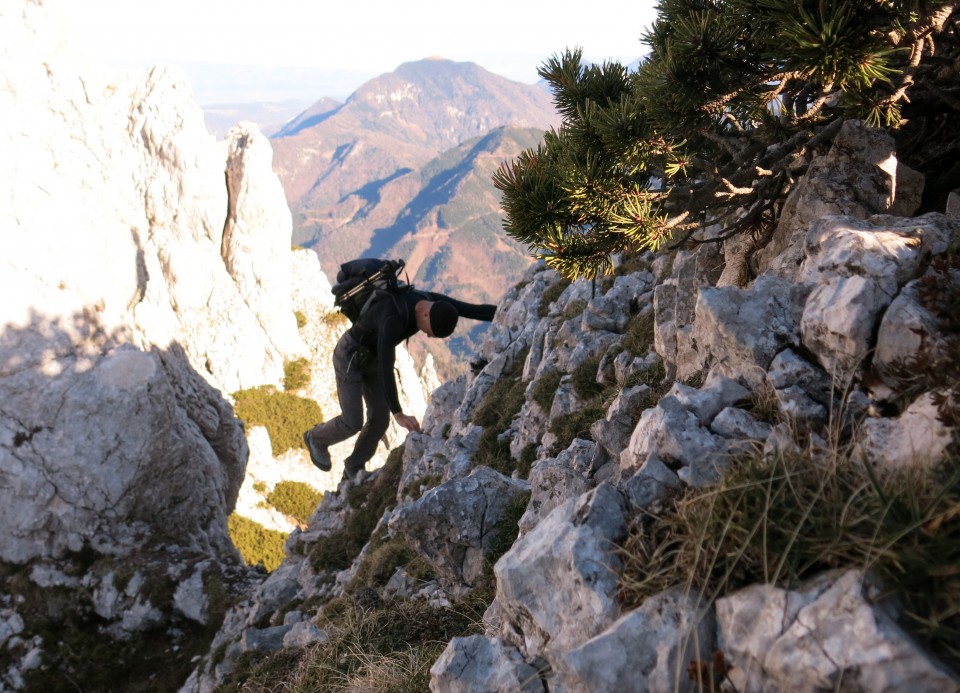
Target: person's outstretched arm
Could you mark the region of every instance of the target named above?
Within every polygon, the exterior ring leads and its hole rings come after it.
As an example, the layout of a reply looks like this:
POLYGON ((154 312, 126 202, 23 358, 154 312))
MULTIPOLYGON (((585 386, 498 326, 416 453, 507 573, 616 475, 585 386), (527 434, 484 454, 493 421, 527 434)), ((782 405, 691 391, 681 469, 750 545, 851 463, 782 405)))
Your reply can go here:
POLYGON ((458 300, 445 295, 433 292, 429 292, 430 300, 435 301, 444 301, 452 304, 456 309, 460 317, 481 321, 489 322, 494 319, 496 310, 496 305, 490 304, 473 304, 458 300))

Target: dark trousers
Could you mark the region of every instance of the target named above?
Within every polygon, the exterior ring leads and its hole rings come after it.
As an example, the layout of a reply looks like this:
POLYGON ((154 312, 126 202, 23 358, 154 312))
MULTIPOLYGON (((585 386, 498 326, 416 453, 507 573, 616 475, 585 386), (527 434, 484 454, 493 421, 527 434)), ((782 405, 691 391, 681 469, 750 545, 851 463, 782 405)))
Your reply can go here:
POLYGON ((316 426, 310 432, 314 442, 326 447, 343 441, 358 433, 353 452, 345 459, 345 469, 351 472, 360 470, 373 456, 389 425, 391 415, 380 376, 378 362, 374 355, 360 348, 348 331, 338 340, 333 359, 341 414, 333 419, 316 426), (366 421, 363 412, 364 402, 366 406, 366 421))

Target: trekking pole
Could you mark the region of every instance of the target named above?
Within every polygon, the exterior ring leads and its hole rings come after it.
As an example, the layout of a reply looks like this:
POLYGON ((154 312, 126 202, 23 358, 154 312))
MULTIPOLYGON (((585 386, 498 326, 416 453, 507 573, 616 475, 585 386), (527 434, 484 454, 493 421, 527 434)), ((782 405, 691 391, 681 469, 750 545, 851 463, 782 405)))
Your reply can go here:
POLYGON ((341 302, 349 298, 358 293, 370 283, 390 273, 397 273, 405 264, 403 260, 398 260, 393 263, 388 264, 383 267, 372 275, 343 294, 338 298, 341 302))

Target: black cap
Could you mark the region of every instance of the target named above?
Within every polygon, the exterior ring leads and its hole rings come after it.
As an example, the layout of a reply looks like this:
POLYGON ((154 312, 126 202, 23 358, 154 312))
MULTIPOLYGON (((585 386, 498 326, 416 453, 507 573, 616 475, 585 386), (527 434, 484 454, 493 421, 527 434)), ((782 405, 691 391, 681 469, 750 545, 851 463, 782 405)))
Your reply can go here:
POLYGON ((452 334, 458 322, 459 315, 455 307, 450 303, 443 301, 437 301, 432 303, 429 313, 429 318, 431 330, 434 336, 440 338, 444 338, 452 334))

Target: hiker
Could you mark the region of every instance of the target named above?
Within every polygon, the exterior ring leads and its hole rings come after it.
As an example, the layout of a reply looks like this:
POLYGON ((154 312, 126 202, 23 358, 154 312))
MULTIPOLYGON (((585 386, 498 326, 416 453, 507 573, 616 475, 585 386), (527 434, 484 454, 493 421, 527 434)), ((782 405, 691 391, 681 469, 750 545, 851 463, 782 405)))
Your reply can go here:
POLYGON ((303 437, 314 465, 324 472, 332 469, 328 447, 359 433, 353 451, 345 460, 343 479, 354 480, 372 457, 389 424, 390 414, 406 430, 419 432, 420 424, 416 417, 403 412, 399 399, 394 371, 395 347, 419 331, 430 337, 445 338, 452 334, 460 317, 489 322, 494 318, 496 306, 488 304, 477 305, 460 301, 438 293, 410 290, 385 296, 368 306, 357 320, 342 336, 335 347, 333 358, 341 414, 334 419, 317 425, 305 432, 303 437), (362 412, 366 403, 366 418, 362 412))

